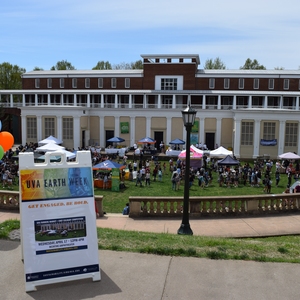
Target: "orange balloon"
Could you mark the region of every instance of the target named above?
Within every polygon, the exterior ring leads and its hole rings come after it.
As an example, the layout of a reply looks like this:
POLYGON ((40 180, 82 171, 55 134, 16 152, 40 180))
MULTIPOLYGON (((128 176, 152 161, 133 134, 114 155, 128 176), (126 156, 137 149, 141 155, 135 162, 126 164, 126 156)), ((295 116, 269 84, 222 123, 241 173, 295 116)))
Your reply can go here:
POLYGON ((2 131, 4 132, 0 132, 0 144, 5 152, 12 148, 12 147, 14 143, 14 138, 12 134, 6 131, 2 131))

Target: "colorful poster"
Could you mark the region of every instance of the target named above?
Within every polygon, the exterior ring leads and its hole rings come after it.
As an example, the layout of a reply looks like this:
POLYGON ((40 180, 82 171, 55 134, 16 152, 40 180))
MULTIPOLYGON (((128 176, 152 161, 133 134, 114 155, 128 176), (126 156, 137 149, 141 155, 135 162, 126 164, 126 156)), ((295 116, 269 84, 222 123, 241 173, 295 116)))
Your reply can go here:
POLYGON ((193 126, 191 130, 192 133, 198 133, 199 131, 199 121, 195 121, 193 126))
POLYGON ((20 178, 19 182, 20 188, 21 235, 22 251, 24 260, 25 280, 26 291, 34 291, 37 285, 78 279, 91 278, 95 281, 101 279, 100 272, 94 195, 90 151, 83 151, 77 155, 78 163, 63 162, 51 164, 46 152, 46 163, 34 163, 34 153, 19 154, 20 178))
POLYGON ((129 122, 120 122, 120 131, 122 134, 125 133, 129 133, 129 122))
POLYGON ((191 145, 195 145, 198 144, 198 134, 192 133, 191 133, 190 137, 190 141, 191 145))

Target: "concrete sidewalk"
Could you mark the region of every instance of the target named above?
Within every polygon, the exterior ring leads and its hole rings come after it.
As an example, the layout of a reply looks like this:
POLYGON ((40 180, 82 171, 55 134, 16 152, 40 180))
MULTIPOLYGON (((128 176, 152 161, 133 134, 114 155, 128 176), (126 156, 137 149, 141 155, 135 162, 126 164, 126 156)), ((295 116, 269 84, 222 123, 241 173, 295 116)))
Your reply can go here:
MULTIPOLYGON (((225 237, 255 237, 276 236, 283 235, 300 234, 300 214, 293 213, 293 214, 261 216, 255 217, 212 218, 190 219, 190 225, 193 231, 194 235, 202 236, 225 237)), ((141 218, 133 219, 121 214, 108 214, 103 217, 96 220, 97 227, 123 230, 160 233, 167 233, 176 234, 181 222, 181 218, 141 218)), ((20 217, 19 213, 4 211, 0 211, 0 223, 8 219, 19 219, 20 217)))
MULTIPOLYGON (((241 299, 245 300, 260 299, 299 299, 298 279, 300 275, 300 269, 298 264, 275 263, 261 263, 249 261, 212 260, 196 258, 174 257, 122 252, 107 251, 99 250, 99 258, 101 273, 101 281, 95 283, 90 279, 39 286, 36 292, 26 293, 25 288, 24 268, 21 258, 21 246, 19 241, 0 240, 0 262, 1 266, 0 279, 0 300, 52 299, 61 300, 97 299, 132 300, 149 299, 153 300, 168 299, 218 299, 227 300, 241 299)), ((294 215, 259 217, 190 220, 190 223, 195 235, 234 237, 260 236, 290 234, 300 234, 300 215, 294 215)), ((97 220, 97 227, 154 232, 176 233, 181 223, 181 219, 132 219, 120 214, 111 214, 97 220)), ((0 211, 0 222, 10 219, 19 219, 20 215, 17 213, 0 211)))
POLYGON ((246 300, 261 299, 271 299, 275 300, 290 299, 299 299, 298 280, 300 276, 300 269, 298 264, 275 263, 262 263, 246 261, 213 260, 194 258, 175 257, 108 251, 99 250, 99 259, 101 271, 101 281, 94 282, 90 279, 39 286, 35 292, 25 293, 24 267, 21 258, 21 247, 19 242, 13 241, 0 240, 0 261, 1 265, 0 280, 0 300, 25 300, 29 299, 58 300, 102 299, 109 300, 141 300, 146 299, 153 300, 202 299, 200 300, 213 299, 231 300, 240 299, 246 300))

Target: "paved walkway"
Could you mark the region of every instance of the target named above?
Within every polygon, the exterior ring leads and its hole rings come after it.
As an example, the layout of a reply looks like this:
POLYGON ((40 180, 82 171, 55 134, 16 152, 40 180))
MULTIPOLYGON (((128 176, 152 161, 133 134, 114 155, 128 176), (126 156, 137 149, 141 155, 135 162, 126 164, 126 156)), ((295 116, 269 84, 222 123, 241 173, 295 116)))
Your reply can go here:
MULTIPOLYGON (((102 299, 111 300, 140 300, 144 299, 155 300, 199 299, 203 300, 210 299, 234 300, 271 299, 299 299, 298 280, 300 276, 299 264, 273 263, 262 263, 247 261, 214 260, 195 258, 174 257, 99 250, 99 259, 101 271, 101 281, 94 282, 90 279, 40 286, 36 292, 26 293, 25 288, 24 268, 21 258, 21 246, 19 241, 0 240, 0 263, 2 272, 0 272, 0 300, 27 300, 37 299, 50 300, 54 299, 59 300, 102 299)), ((294 215, 281 216, 191 220, 190 223, 195 235, 203 235, 231 237, 300 234, 300 215, 294 215)), ((108 215, 97 220, 97 226, 105 228, 172 233, 176 233, 181 223, 181 219, 132 219, 118 214, 116 215, 108 215)), ((9 219, 19 219, 18 213, 0 211, 0 222, 9 219)))
MULTIPOLYGON (((300 214, 294 214, 277 215, 273 215, 262 217, 253 217, 213 218, 191 219, 190 224, 194 234, 200 236, 229 237, 257 237, 272 236, 296 234, 300 234, 300 214)), ((182 220, 178 218, 141 218, 133 219, 121 214, 108 214, 103 217, 97 219, 97 227, 125 230, 130 230, 146 232, 167 233, 176 234, 182 220)), ((4 211, 0 211, 0 223, 8 219, 19 219, 20 217, 19 213, 4 211)))

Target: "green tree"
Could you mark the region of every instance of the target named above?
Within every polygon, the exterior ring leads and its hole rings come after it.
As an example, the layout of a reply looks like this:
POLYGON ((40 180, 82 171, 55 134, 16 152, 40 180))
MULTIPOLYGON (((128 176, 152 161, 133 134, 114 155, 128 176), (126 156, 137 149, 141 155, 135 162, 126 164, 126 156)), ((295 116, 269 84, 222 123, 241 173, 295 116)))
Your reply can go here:
POLYGON ((112 68, 111 64, 107 61, 98 61, 97 65, 91 69, 95 70, 111 70, 112 68))
POLYGON ((204 66, 204 69, 226 69, 226 65, 223 62, 219 57, 218 57, 213 60, 214 59, 207 59, 204 66))
POLYGON ((252 61, 249 57, 245 62, 245 64, 241 67, 240 68, 240 69, 249 70, 266 70, 266 67, 262 65, 260 65, 258 61, 255 59, 252 61))
POLYGON ((118 64, 117 64, 113 66, 113 69, 118 70, 124 70, 139 69, 143 69, 143 65, 142 60, 139 60, 134 62, 128 63, 123 62, 118 64))
POLYGON ((131 69, 143 69, 143 64, 142 60, 138 60, 136 61, 131 63, 131 69))
POLYGON ((63 61, 58 61, 55 66, 52 67, 51 70, 75 70, 75 68, 71 63, 66 60, 61 60, 63 61))
POLYGON ((33 71, 43 71, 45 69, 35 66, 37 67, 34 67, 33 71))
POLYGON ((3 62, 0 66, 0 89, 4 90, 7 89, 20 89, 22 88, 22 84, 21 75, 26 72, 26 70, 16 65, 13 65, 7 62, 3 62))

